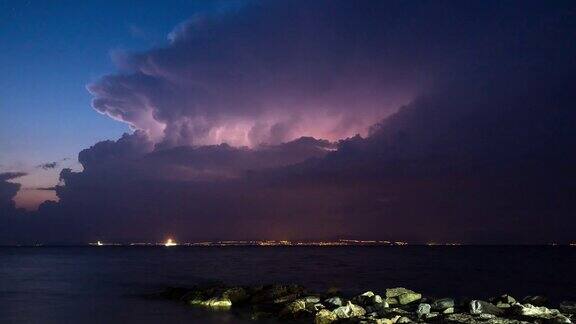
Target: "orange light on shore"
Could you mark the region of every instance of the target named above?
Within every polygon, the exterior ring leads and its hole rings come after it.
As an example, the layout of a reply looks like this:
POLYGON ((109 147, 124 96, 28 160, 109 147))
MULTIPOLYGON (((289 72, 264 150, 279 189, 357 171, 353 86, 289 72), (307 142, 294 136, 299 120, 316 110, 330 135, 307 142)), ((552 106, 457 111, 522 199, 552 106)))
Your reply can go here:
POLYGON ((170 238, 165 242, 164 246, 165 245, 167 247, 175 246, 178 244, 170 238))

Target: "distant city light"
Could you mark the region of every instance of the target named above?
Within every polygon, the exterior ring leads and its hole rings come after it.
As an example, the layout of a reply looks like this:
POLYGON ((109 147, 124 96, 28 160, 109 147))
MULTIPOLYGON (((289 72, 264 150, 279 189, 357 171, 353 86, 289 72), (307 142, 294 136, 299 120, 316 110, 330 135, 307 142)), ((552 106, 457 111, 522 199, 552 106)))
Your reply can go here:
POLYGON ((165 243, 164 245, 167 247, 177 246, 176 245, 178 244, 171 239, 168 239, 165 243))

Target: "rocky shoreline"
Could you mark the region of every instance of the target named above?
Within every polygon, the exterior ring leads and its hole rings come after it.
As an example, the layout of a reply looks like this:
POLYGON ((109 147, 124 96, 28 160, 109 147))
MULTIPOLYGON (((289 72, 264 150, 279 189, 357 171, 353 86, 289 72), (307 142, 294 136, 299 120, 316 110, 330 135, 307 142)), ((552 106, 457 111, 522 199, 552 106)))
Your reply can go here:
POLYGON ((528 296, 518 300, 508 294, 486 300, 471 299, 435 298, 424 296, 420 293, 401 287, 387 289, 382 292, 368 291, 359 295, 346 297, 338 290, 333 288, 323 293, 315 293, 297 285, 274 285, 262 286, 227 286, 221 285, 199 286, 188 288, 169 288, 151 297, 173 300, 195 307, 216 311, 233 311, 242 317, 254 320, 273 319, 321 324, 336 323, 367 323, 390 324, 415 323, 510 324, 533 323, 549 324, 572 323, 576 318, 576 301, 565 301, 557 305, 550 305, 544 296, 528 296))

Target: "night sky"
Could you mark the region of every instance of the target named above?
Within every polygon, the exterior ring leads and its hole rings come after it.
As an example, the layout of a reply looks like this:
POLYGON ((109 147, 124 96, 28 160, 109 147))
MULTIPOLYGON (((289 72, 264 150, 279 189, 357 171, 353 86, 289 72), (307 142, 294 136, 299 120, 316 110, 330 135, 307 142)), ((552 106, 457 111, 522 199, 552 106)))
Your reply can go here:
POLYGON ((247 239, 308 240, 346 238, 403 240, 416 243, 439 242, 530 244, 575 242, 576 238, 576 2, 567 1, 334 1, 0 1, 0 244, 163 241, 167 236, 182 241, 247 239))

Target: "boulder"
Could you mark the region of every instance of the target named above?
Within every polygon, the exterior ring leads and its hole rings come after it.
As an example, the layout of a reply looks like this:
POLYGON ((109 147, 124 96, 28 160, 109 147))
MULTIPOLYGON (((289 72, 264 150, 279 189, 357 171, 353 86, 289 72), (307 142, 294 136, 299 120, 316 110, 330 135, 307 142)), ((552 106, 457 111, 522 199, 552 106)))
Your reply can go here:
POLYGON ((551 309, 541 306, 536 306, 529 304, 515 304, 513 310, 516 314, 527 318, 534 319, 542 319, 546 321, 546 323, 553 324, 567 323, 571 323, 570 319, 564 315, 560 313, 560 311, 556 309, 551 309))
POLYGON ((505 294, 493 299, 492 302, 499 308, 506 309, 517 303, 516 299, 509 295, 505 294))
POLYGON ((421 299, 422 295, 411 290, 401 287, 392 288, 386 289, 385 295, 386 297, 386 302, 390 305, 394 305, 396 300, 397 300, 400 305, 405 305, 410 303, 421 299))
POLYGON ((329 298, 324 300, 324 301, 328 306, 337 307, 344 305, 344 301, 339 297, 333 297, 329 298))
POLYGON ((431 305, 431 309, 439 311, 443 311, 450 308, 454 308, 455 303, 453 299, 451 298, 443 298, 441 299, 435 300, 431 305))
POLYGON ((320 302, 320 298, 316 296, 306 296, 308 297, 304 297, 304 299, 306 303, 310 303, 315 304, 320 302))
POLYGON ((422 297, 422 295, 418 293, 412 292, 408 293, 406 293, 399 296, 398 298, 399 302, 401 305, 405 305, 410 303, 421 299, 422 297))
POLYGON ((423 316, 431 313, 431 305, 426 303, 420 303, 417 308, 416 313, 418 317, 419 318, 425 317, 423 316))
POLYGON ((414 293, 414 292, 408 289, 401 287, 398 287, 394 288, 390 288, 386 289, 385 296, 386 297, 388 298, 393 297, 398 297, 403 294, 410 293, 414 293))
POLYGON ((499 315, 503 314, 503 310, 488 302, 479 300, 472 300, 470 303, 470 312, 472 315, 489 314, 495 315, 499 315))
POLYGON ((334 322, 338 320, 338 316, 333 312, 326 309, 322 309, 316 313, 314 323, 317 324, 329 324, 334 322))
POLYGON ((333 311, 339 319, 344 319, 362 316, 366 314, 366 313, 365 309, 348 301, 348 303, 344 306, 339 307, 337 308, 333 311))
POLYGON ((284 307, 280 313, 281 317, 288 317, 292 318, 296 317, 300 314, 298 313, 307 312, 306 305, 306 303, 304 299, 299 299, 292 302, 291 302, 284 307))
POLYGON ((397 324, 401 324, 410 323, 413 321, 409 318, 404 316, 400 317, 396 322, 397 324))
POLYGON ((354 303, 365 307, 367 306, 371 306, 384 303, 384 301, 380 295, 375 294, 371 291, 368 291, 364 293, 353 298, 352 301, 354 303))

